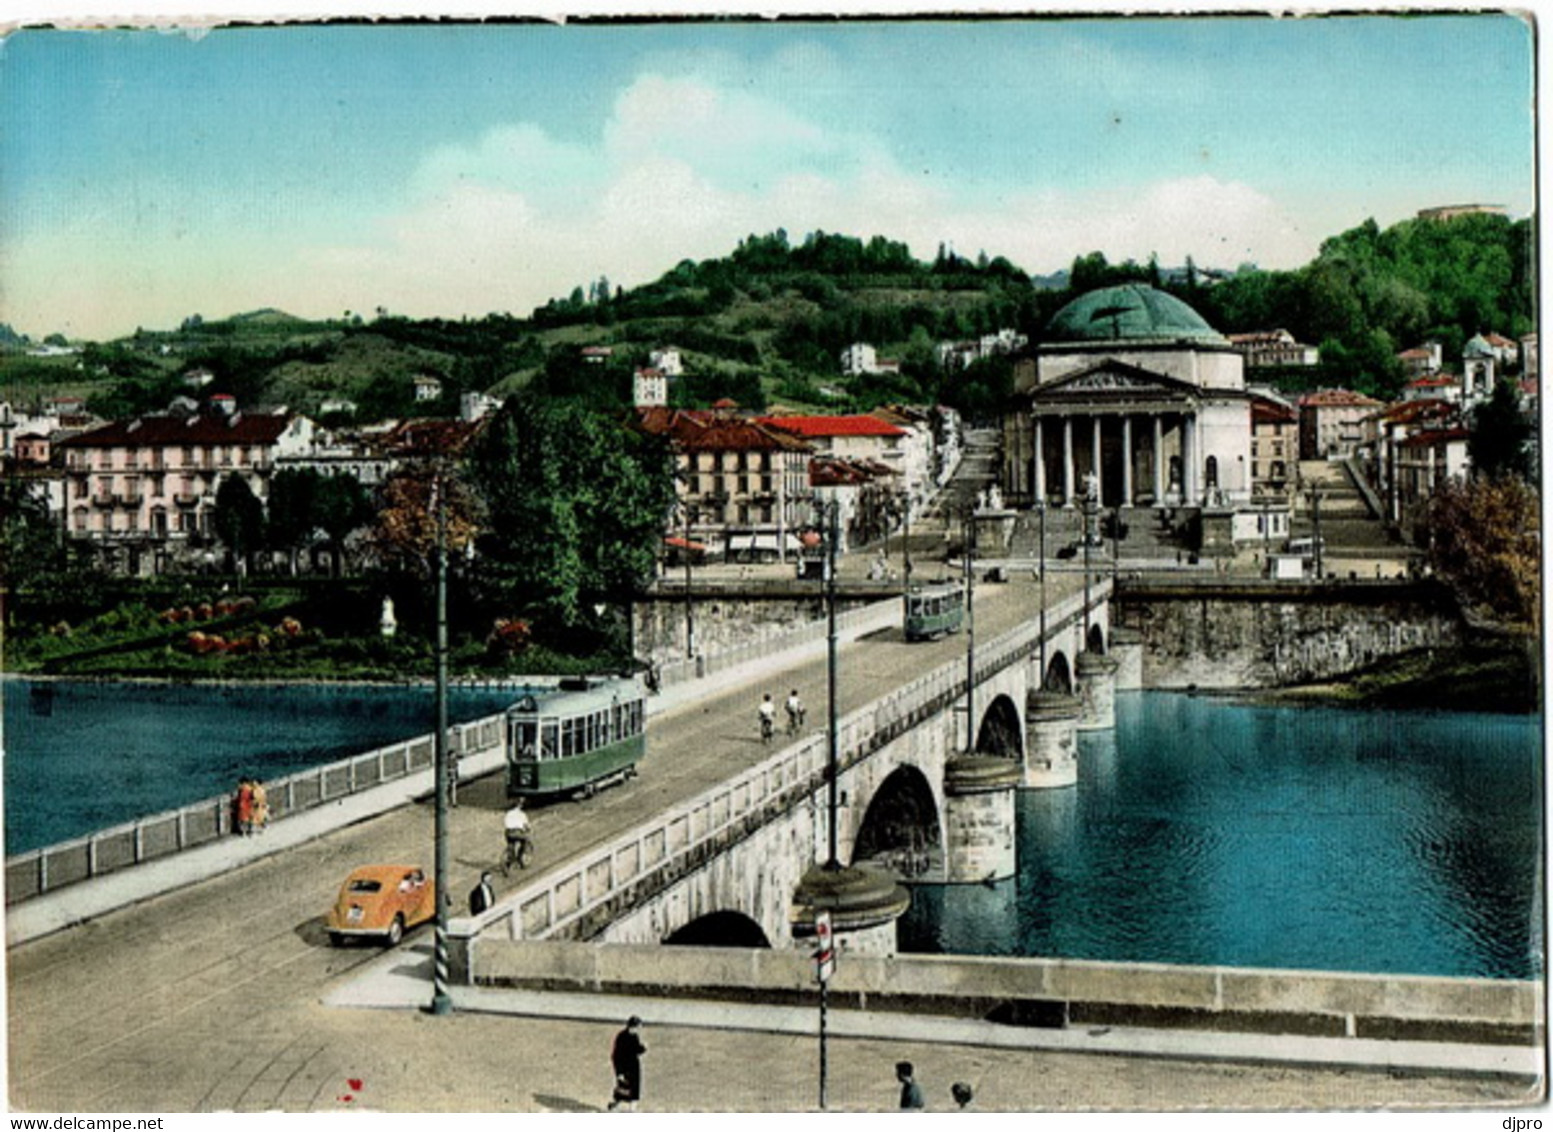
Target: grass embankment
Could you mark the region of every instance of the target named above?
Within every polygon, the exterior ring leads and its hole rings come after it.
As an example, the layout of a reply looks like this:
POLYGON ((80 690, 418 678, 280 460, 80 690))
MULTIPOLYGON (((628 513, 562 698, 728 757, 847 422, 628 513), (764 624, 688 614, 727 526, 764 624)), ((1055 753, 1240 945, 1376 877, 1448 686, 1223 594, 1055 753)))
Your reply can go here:
MULTIPOLYGON (((435 655, 429 638, 407 629, 385 638, 380 631, 353 633, 326 624, 317 600, 297 600, 293 594, 264 596, 235 610, 202 603, 176 609, 179 620, 169 620, 169 610, 142 603, 127 603, 78 624, 7 632, 4 670, 15 674, 107 679, 329 682, 397 682, 435 678, 435 655)), ((535 644, 506 656, 495 653, 484 640, 462 638, 449 641, 449 677, 493 679, 532 674, 569 675, 613 670, 617 662, 607 655, 572 656, 535 644)))
POLYGON ((1306 685, 1270 692, 1274 699, 1350 704, 1355 706, 1526 714, 1540 710, 1540 639, 1530 635, 1484 636, 1458 646, 1418 651, 1387 659, 1340 682, 1306 685))

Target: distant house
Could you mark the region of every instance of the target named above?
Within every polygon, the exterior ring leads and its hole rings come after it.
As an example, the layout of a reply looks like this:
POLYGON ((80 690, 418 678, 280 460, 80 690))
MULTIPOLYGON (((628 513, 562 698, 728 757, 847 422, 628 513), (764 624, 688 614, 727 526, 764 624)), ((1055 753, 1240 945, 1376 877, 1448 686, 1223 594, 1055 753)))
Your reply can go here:
POLYGON ((214 379, 214 375, 210 370, 203 368, 197 368, 188 371, 182 375, 182 383, 187 387, 194 389, 200 389, 210 384, 214 379))
POLYGON ((1462 424, 1459 401, 1438 398, 1413 398, 1385 408, 1374 415, 1376 434, 1375 486, 1391 522, 1402 522, 1407 508, 1419 500, 1415 493, 1420 482, 1418 471, 1421 459, 1416 446, 1407 450, 1402 445, 1415 435, 1453 430, 1462 424))
POLYGON ((57 447, 64 455, 68 537, 93 548, 103 567, 125 574, 158 574, 173 566, 201 564, 206 551, 214 562, 216 543, 210 521, 220 483, 231 476, 243 478, 260 502, 268 498, 269 482, 280 456, 305 451, 313 442, 314 426, 308 418, 277 413, 214 412, 192 415, 152 415, 104 425, 58 442, 57 447))
POLYGON ((1293 470, 1298 457, 1299 415, 1295 406, 1269 391, 1248 390, 1251 401, 1252 436, 1251 441, 1251 488, 1253 496, 1287 496, 1294 482, 1293 470))
POLYGON ((1319 351, 1317 347, 1299 343, 1290 332, 1284 329, 1227 335, 1231 344, 1244 355, 1247 368, 1278 366, 1313 366, 1319 363, 1319 351))
POLYGON ((882 359, 878 357, 874 347, 867 343, 858 342, 850 345, 840 354, 840 363, 843 374, 853 376, 866 374, 887 373, 899 373, 901 364, 895 359, 882 359))
POLYGON ((431 375, 421 374, 413 378, 414 398, 416 403, 435 401, 441 397, 443 388, 441 380, 431 375))
POLYGON ((1520 352, 1519 359, 1523 377, 1535 380, 1539 375, 1538 336, 1535 332, 1523 336, 1519 341, 1520 352))
POLYGON ((675 377, 684 376, 683 364, 680 351, 676 347, 669 346, 655 349, 650 352, 648 362, 649 368, 659 371, 666 377, 675 377))
POLYGON ((490 415, 500 409, 502 405, 501 399, 476 391, 460 394, 460 419, 464 421, 476 421, 490 415))
POLYGON ((1444 400, 1455 403, 1461 402, 1461 382, 1459 376, 1446 373, 1435 373, 1431 375, 1418 377, 1406 383, 1403 390, 1403 401, 1434 400, 1444 400))
POLYGON ((1425 376, 1439 372, 1443 364, 1443 357, 1441 343, 1432 341, 1400 352, 1397 356, 1402 365, 1405 376, 1410 377, 1425 376))
POLYGON ((1363 394, 1343 389, 1324 389, 1299 398, 1300 459, 1333 459, 1354 455, 1362 445, 1374 439, 1366 422, 1382 403, 1363 394))
POLYGON ((766 558, 785 559, 796 547, 795 533, 811 518, 808 466, 812 446, 796 437, 726 411, 674 410, 659 406, 637 409, 636 424, 642 431, 666 438, 675 459, 677 508, 664 537, 691 542, 713 554, 753 560, 766 558))
POLYGON ((583 347, 579 353, 585 363, 597 365, 602 365, 613 357, 613 348, 606 346, 591 345, 583 347))
POLYGON ((1445 206, 1438 206, 1419 210, 1417 214, 1420 220, 1438 221, 1449 221, 1460 216, 1477 214, 1494 215, 1507 215, 1507 209, 1503 205, 1475 203, 1445 206))
POLYGON ((1462 353, 1462 403, 1468 405, 1487 399, 1492 393, 1498 370, 1499 354, 1483 335, 1476 335, 1464 345, 1462 353))
POLYGON ((633 403, 636 408, 659 407, 668 405, 668 376, 665 371, 655 368, 637 368, 633 378, 633 403))

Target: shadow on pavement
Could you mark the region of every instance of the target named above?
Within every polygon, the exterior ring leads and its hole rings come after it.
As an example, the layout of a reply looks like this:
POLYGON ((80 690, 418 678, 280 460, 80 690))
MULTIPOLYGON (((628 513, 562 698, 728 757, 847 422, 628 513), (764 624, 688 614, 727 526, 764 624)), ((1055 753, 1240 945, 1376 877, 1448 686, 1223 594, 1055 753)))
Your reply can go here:
POLYGON ((532 1095, 533 1100, 538 1107, 547 1111, 581 1113, 599 1112, 604 1111, 600 1106, 588 1104, 568 1097, 537 1093, 532 1095))

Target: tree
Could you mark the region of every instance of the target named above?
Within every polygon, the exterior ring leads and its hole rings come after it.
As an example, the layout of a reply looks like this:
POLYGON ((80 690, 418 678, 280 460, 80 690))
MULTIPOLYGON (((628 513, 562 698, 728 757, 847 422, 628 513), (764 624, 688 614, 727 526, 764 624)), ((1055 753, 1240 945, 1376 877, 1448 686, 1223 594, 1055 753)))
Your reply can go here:
POLYGON ((337 473, 319 481, 314 500, 316 524, 328 536, 333 552, 334 573, 337 577, 343 570, 346 558, 346 547, 349 536, 369 523, 376 513, 366 492, 355 478, 344 473, 337 473))
POLYGON ((1468 451, 1474 473, 1489 478, 1511 475, 1530 482, 1532 474, 1531 454, 1528 445, 1532 432, 1531 426, 1521 412, 1516 388, 1510 380, 1502 378, 1496 382, 1489 400, 1479 405, 1472 413, 1471 433, 1468 439, 1468 451))
POLYGON ((388 568, 428 577, 433 569, 438 532, 438 511, 440 507, 444 526, 444 546, 449 553, 462 552, 474 539, 480 513, 477 500, 457 470, 438 462, 411 466, 390 477, 385 484, 369 538, 381 562, 388 568))
POLYGON ((265 521, 264 508, 243 476, 229 473, 222 478, 217 488, 212 523, 218 537, 227 548, 235 563, 246 568, 252 553, 263 545, 265 521))
POLYGON ((592 620, 594 603, 617 604, 650 579, 674 488, 663 443, 573 402, 549 400, 526 392, 511 398, 486 430, 471 456, 470 474, 485 504, 487 523, 479 543, 478 569, 489 595, 513 612, 545 619, 553 628, 572 629, 592 620))
POLYGON ((1435 492, 1428 504, 1425 526, 1430 562, 1435 572, 1453 588, 1466 607, 1505 621, 1534 627, 1540 623, 1540 551, 1539 504, 1536 492, 1521 478, 1505 475, 1494 478, 1479 475, 1465 482, 1451 481, 1435 492))
POLYGON ((321 477, 316 470, 287 468, 277 472, 270 485, 267 519, 265 530, 267 547, 287 553, 291 573, 296 574, 296 553, 317 528, 317 493, 321 477))

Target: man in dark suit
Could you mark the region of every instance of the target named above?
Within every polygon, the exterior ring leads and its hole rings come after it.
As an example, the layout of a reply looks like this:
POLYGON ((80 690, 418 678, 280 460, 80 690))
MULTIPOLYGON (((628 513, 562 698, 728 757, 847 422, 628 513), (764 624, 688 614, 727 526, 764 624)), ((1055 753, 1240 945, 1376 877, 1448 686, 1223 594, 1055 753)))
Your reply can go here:
POLYGON ((496 901, 489 871, 483 871, 479 883, 471 891, 469 895, 469 908, 471 916, 477 916, 492 907, 496 901))

